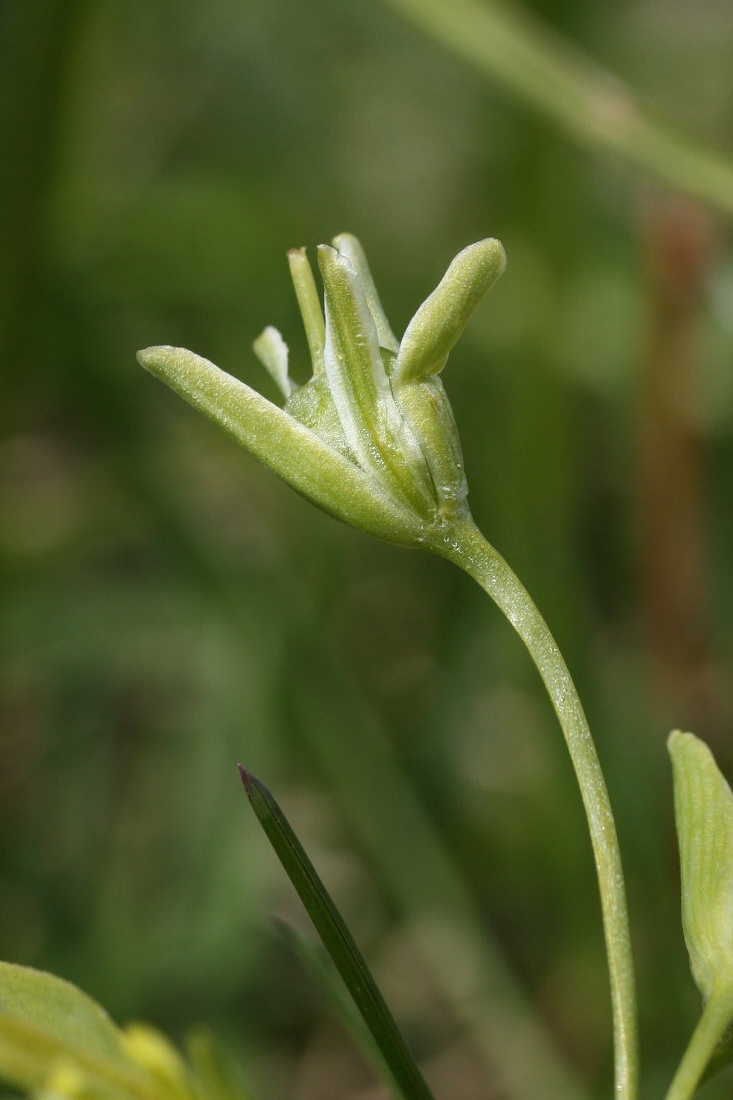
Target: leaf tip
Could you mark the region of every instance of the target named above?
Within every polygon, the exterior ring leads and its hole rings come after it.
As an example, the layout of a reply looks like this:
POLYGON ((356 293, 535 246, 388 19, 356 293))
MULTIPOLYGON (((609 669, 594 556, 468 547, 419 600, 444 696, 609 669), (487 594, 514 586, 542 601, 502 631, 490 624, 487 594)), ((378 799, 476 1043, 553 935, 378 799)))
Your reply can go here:
POLYGON ((253 783, 253 777, 249 771, 240 763, 238 763, 237 768, 245 791, 248 797, 250 797, 253 783))

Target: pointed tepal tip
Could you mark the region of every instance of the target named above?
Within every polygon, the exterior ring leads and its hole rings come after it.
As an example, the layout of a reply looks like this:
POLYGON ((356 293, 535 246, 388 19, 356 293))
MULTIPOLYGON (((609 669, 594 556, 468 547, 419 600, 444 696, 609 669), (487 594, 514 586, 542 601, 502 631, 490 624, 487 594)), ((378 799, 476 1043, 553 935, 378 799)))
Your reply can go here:
POLYGON ((244 767, 242 764, 238 763, 237 768, 246 793, 249 797, 251 790, 253 777, 244 767))

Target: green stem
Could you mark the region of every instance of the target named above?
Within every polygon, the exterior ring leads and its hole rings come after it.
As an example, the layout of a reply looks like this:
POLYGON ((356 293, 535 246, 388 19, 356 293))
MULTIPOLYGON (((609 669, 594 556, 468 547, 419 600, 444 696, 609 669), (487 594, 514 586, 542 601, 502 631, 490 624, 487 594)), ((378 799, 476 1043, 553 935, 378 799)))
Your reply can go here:
POLYGON ((582 146, 610 151, 668 184, 729 214, 733 214, 733 165, 728 159, 679 133, 647 112, 637 101, 632 91, 622 82, 520 8, 504 6, 488 0, 382 0, 387 4, 483 73, 499 81, 517 97, 553 121, 582 146))
POLYGON ((579 785, 589 827, 599 884, 606 946, 610 976, 615 1052, 615 1093, 622 1100, 634 1100, 637 1090, 637 1030, 635 984, 622 865, 614 821, 607 790, 596 751, 582 706, 564 660, 544 620, 522 584, 496 550, 487 542, 470 517, 466 516, 453 521, 430 541, 430 548, 458 565, 482 586, 507 617, 524 642, 544 682, 560 722, 579 785))
POLYGON ((730 1024, 733 1017, 733 994, 729 988, 717 995, 713 992, 706 1004, 700 1020, 693 1034, 664 1100, 689 1100, 693 1095, 708 1065, 717 1044, 730 1024))

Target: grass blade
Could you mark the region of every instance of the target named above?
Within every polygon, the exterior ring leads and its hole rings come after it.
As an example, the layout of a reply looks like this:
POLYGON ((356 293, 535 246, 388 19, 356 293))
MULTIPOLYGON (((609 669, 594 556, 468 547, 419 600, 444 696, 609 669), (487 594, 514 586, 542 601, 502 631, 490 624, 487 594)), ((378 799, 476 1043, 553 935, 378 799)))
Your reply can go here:
POLYGON ((381 1074, 383 1069, 383 1058, 372 1036, 348 993, 330 958, 320 942, 308 938, 287 922, 275 919, 283 940, 308 974, 313 983, 318 986, 335 1016, 361 1051, 365 1059, 374 1069, 377 1074, 381 1074))
POLYGON ((271 794, 261 782, 240 766, 240 774, 251 805, 281 863, 302 901, 315 927, 380 1051, 392 1079, 404 1100, 433 1100, 432 1095, 353 938, 282 811, 271 794))

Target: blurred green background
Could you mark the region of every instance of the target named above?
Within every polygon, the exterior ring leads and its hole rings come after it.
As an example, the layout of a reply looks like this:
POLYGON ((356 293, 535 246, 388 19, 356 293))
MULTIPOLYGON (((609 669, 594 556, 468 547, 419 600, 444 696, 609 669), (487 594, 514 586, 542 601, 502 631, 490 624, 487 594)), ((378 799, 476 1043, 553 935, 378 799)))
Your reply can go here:
MULTIPOLYGON (((249 349, 265 323, 279 326, 290 346, 293 375, 307 378, 306 349, 284 252, 350 230, 362 239, 392 325, 399 333, 461 246, 490 234, 504 241, 510 266, 476 314, 445 375, 464 445, 474 518, 523 579, 553 629, 580 688, 607 775, 626 863, 640 989, 644 1091, 661 1095, 699 1013, 682 939, 666 733, 675 724, 707 737, 728 775, 733 771, 733 272, 728 224, 613 160, 578 148, 493 83, 373 0, 123 0, 4 0, 0 10, 0 360, 4 373, 0 457, 0 958, 53 970, 84 987, 120 1021, 146 1017, 177 1037, 206 1022, 237 1051, 261 1097, 375 1096, 371 1076, 271 916, 307 927, 282 872, 247 809, 234 766, 240 759, 275 791, 343 910, 440 1096, 531 1098, 520 1078, 531 1061, 511 1046, 523 992, 548 1045, 537 1058, 561 1061, 585 1097, 607 1095, 611 1077, 610 1018, 595 878, 578 796, 555 719, 526 653, 484 595, 443 562, 376 543, 313 510, 135 365, 135 350, 158 342, 189 346, 275 399, 274 388, 249 349), (457 990, 463 926, 480 927, 486 945, 478 993, 457 990), (438 959, 421 933, 438 912, 455 931, 438 959)), ((727 4, 639 0, 535 0, 533 11, 642 91, 649 101, 701 138, 733 153, 733 24, 727 4)), ((727 1096, 725 1074, 707 1095, 727 1096)))

